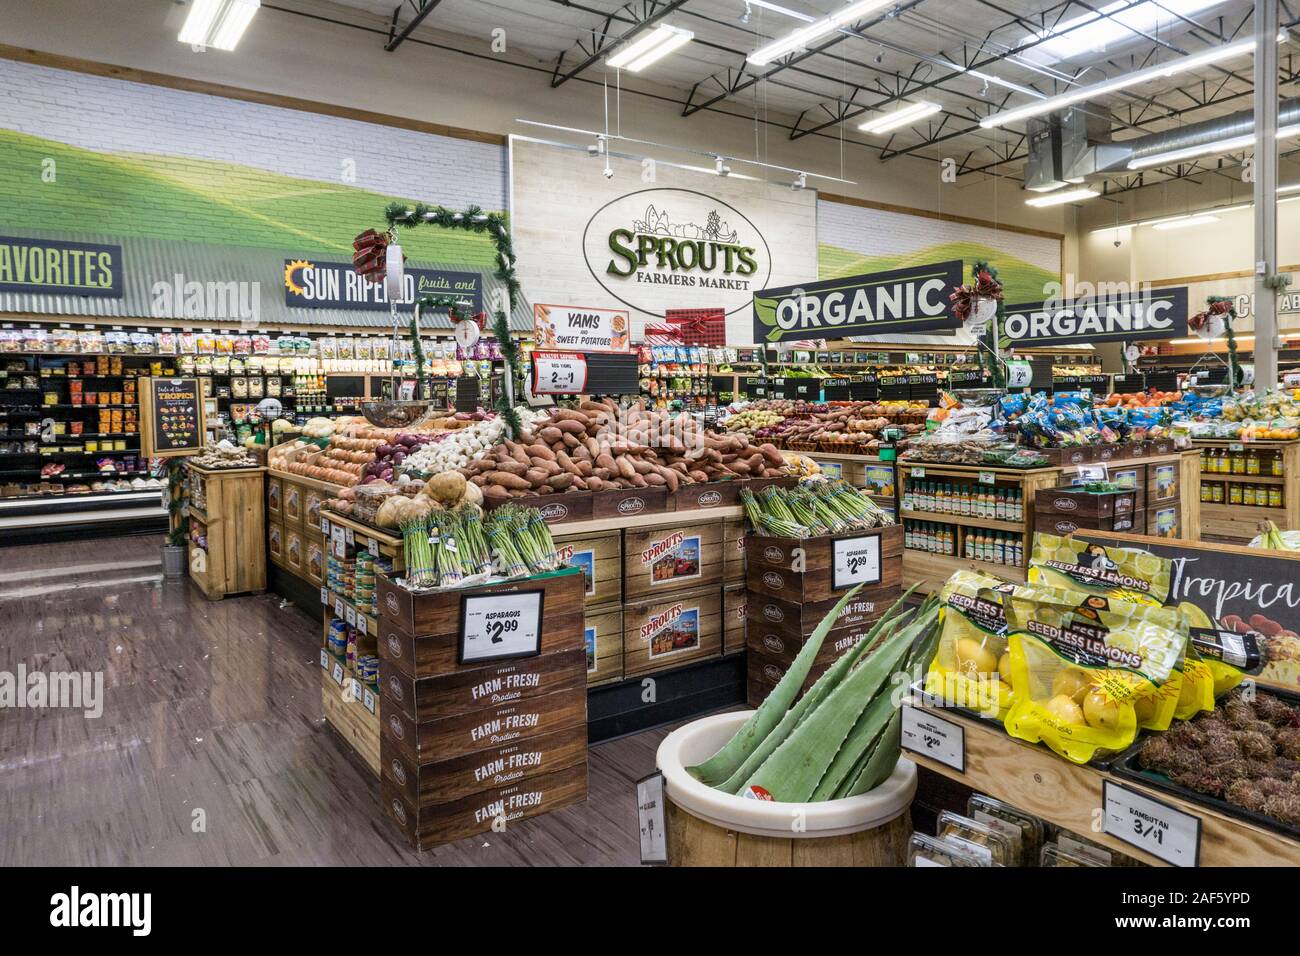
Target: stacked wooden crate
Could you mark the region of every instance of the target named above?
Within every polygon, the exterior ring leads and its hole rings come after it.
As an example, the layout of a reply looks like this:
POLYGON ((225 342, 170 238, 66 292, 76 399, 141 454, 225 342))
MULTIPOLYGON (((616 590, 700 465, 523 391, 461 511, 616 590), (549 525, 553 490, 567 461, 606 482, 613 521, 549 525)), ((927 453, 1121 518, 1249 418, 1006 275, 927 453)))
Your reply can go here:
MULTIPOLYGON (((492 585, 415 595, 380 574, 377 589, 380 618, 381 695, 383 706, 380 741, 381 799, 384 811, 421 850, 585 800, 587 791, 586 732, 587 667, 584 646, 584 574, 576 567, 544 575, 492 585), (471 649, 465 634, 482 634, 466 624, 467 617, 516 605, 533 607, 537 653, 490 659, 471 649)), ((532 632, 534 624, 525 618, 520 629, 532 632)))
POLYGON ((757 706, 779 682, 816 627, 852 587, 863 584, 855 599, 845 606, 823 642, 805 686, 805 690, 835 659, 858 641, 901 594, 903 529, 897 526, 804 539, 746 535, 746 599, 747 693, 750 706, 757 706))

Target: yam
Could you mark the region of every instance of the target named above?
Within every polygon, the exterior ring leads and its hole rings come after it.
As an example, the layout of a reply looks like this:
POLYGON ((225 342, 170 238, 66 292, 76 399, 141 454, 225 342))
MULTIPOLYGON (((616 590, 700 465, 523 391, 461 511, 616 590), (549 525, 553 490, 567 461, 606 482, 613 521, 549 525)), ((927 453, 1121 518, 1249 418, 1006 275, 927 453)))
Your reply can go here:
POLYGON ((521 463, 513 459, 505 461, 499 463, 497 470, 519 476, 523 476, 529 468, 530 462, 526 461, 521 463))
POLYGON ((768 443, 759 446, 759 450, 766 460, 773 465, 780 466, 784 464, 784 459, 778 449, 773 445, 768 443))
POLYGON ((549 445, 560 440, 563 433, 560 429, 554 426, 543 427, 538 434, 541 439, 549 445))
POLYGON ((689 477, 696 482, 709 482, 709 475, 703 471, 697 470, 691 470, 689 473, 689 477))
POLYGON ((565 472, 571 474, 577 474, 578 470, 572 459, 564 452, 557 453, 557 465, 565 472))
POLYGON ((518 476, 506 471, 498 471, 488 473, 488 479, 495 484, 510 490, 528 490, 533 487, 525 478, 518 476))
POLYGON ((498 484, 493 484, 484 489, 485 496, 492 497, 507 497, 509 493, 508 489, 498 484))
POLYGON ((570 486, 574 479, 574 475, 566 472, 551 477, 547 483, 552 489, 558 490, 562 490, 570 486))
POLYGON ((570 420, 563 420, 556 423, 553 427, 557 428, 562 432, 574 435, 585 435, 586 431, 586 424, 585 419, 581 422, 570 420))
POLYGON ((529 464, 529 456, 523 447, 514 441, 507 440, 504 444, 511 457, 517 462, 526 466, 529 464))
POLYGON ((539 486, 547 481, 550 476, 547 472, 537 468, 530 468, 526 473, 524 477, 528 480, 533 487, 539 486))
POLYGON ((610 454, 606 452, 600 452, 596 458, 597 467, 605 469, 612 474, 618 470, 618 465, 610 454))
POLYGON ((550 415, 553 426, 564 428, 562 423, 566 421, 580 423, 582 431, 585 431, 589 421, 588 416, 582 412, 569 409, 555 409, 550 415))
POLYGON ((589 461, 581 460, 575 462, 576 467, 580 475, 585 478, 591 477, 593 473, 593 469, 591 464, 589 461))
POLYGON ((599 491, 603 489, 604 485, 603 479, 596 475, 592 475, 586 479, 586 486, 589 491, 599 491))
POLYGON ((631 479, 637 474, 630 458, 624 456, 616 459, 616 466, 621 476, 626 479, 631 479))
POLYGON ((529 455, 536 458, 540 458, 548 460, 555 460, 555 453, 545 444, 536 443, 528 447, 529 455))
POLYGON ((651 472, 642 476, 647 484, 653 486, 665 486, 667 482, 663 475, 657 472, 651 472))

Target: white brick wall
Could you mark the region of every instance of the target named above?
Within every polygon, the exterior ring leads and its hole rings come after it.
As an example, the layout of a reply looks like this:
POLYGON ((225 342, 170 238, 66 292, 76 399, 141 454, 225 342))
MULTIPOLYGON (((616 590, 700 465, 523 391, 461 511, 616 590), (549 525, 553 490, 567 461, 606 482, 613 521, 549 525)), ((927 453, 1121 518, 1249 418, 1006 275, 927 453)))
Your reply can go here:
POLYGON ((238 163, 297 178, 340 183, 343 160, 355 161, 355 187, 459 208, 473 203, 494 211, 506 207, 506 155, 502 147, 402 129, 9 61, 0 59, 0 126, 95 151, 149 153, 238 163))

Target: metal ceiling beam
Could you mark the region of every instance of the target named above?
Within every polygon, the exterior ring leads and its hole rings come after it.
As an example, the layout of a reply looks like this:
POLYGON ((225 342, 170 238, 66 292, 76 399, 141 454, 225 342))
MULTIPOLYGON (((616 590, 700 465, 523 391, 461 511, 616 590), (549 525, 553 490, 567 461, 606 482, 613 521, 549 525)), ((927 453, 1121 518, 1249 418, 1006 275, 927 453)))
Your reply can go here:
POLYGON ((386 52, 392 52, 412 33, 435 8, 439 6, 442 0, 405 0, 394 9, 389 28, 389 39, 385 46, 386 52), (399 32, 398 27, 399 15, 405 7, 410 7, 415 11, 412 18, 399 32))
POLYGON ((634 24, 631 29, 616 38, 610 38, 607 31, 610 21, 614 19, 613 13, 607 16, 605 32, 596 39, 593 35, 593 48, 581 62, 569 71, 561 73, 560 69, 565 53, 561 53, 551 83, 552 88, 556 88, 578 75, 602 59, 606 50, 633 38, 647 28, 657 23, 673 12, 684 6, 687 0, 640 0, 642 14, 638 17, 632 8, 638 4, 628 3, 619 9, 627 11, 634 24))

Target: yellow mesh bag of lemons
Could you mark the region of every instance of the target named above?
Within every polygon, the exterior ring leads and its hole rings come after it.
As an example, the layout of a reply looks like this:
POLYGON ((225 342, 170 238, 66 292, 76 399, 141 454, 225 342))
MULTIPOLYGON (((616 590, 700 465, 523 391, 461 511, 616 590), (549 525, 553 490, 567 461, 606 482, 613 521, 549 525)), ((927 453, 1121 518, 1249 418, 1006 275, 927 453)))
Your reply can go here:
POLYGON ((1006 623, 1002 604, 1004 596, 1014 590, 1014 586, 1000 579, 974 571, 959 570, 950 577, 941 591, 941 634, 939 644, 925 680, 925 691, 952 704, 973 710, 986 718, 1002 720, 1011 704, 1010 665, 1006 635, 1006 623))

